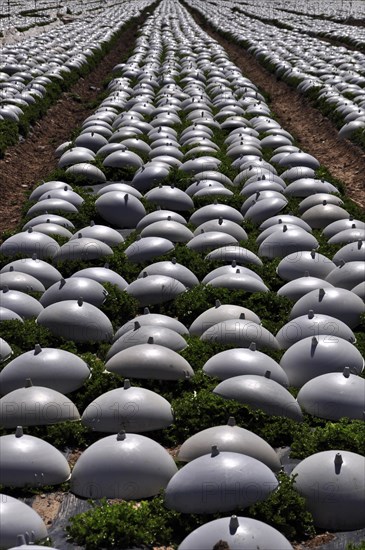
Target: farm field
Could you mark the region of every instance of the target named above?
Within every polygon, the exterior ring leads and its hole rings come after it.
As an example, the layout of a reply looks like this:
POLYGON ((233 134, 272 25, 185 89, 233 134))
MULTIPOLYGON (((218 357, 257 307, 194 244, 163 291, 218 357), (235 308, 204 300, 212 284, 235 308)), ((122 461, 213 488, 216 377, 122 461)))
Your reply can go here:
POLYGON ((315 548, 356 550, 365 546, 365 368, 365 182, 365 67, 364 2, 243 2, 190 0, 77 2, 28 2, 1 6, 0 27, 4 41, 0 57, 0 346, 0 549, 39 544, 61 549, 119 549, 242 550, 260 547, 272 550, 315 548))

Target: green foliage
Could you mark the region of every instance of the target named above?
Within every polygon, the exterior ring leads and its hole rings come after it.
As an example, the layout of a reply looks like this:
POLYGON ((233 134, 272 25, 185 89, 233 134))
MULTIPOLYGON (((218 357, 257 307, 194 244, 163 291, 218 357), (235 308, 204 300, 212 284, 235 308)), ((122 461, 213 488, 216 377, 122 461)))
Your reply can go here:
POLYGON ((298 540, 316 535, 312 516, 306 508, 305 499, 298 494, 294 487, 295 481, 295 477, 289 477, 284 473, 278 473, 279 487, 263 502, 258 503, 245 510, 245 515, 269 524, 278 530, 285 536, 291 540, 298 540))
MULTIPOLYGON (((58 347, 61 345, 66 345, 66 341, 56 337, 46 328, 36 323, 34 319, 26 319, 23 323, 17 320, 3 321, 1 324, 1 335, 6 341, 10 343, 14 353, 12 358, 24 352, 34 349, 35 344, 39 343, 43 347, 58 347)), ((72 343, 68 344, 72 346, 72 343)))
POLYGON ((174 250, 167 254, 156 259, 156 261, 165 260, 171 260, 175 258, 177 262, 188 268, 195 274, 199 281, 203 279, 210 271, 222 265, 220 262, 209 260, 205 260, 202 254, 185 246, 183 243, 177 243, 174 250))
POLYGON ((108 295, 104 303, 100 308, 100 309, 111 321, 115 330, 119 328, 128 321, 138 314, 139 307, 139 303, 136 299, 120 289, 115 285, 109 283, 105 283, 104 286, 108 293, 108 295))
MULTIPOLYGON (((98 503, 92 503, 92 508, 88 511, 71 518, 66 530, 72 542, 83 546, 88 550, 108 548, 117 548, 121 549, 144 544, 155 546, 166 545, 176 547, 189 534, 200 526, 220 517, 226 517, 227 513, 207 514, 202 515, 190 514, 183 514, 172 510, 168 510, 164 505, 163 495, 159 495, 151 499, 138 502, 133 501, 112 503, 104 499, 98 503)), ((292 539, 304 539, 315 534, 312 516, 306 509, 304 499, 297 493, 293 487, 294 480, 283 474, 279 474, 280 487, 265 500, 245 510, 239 509, 232 511, 236 514, 255 518, 269 524, 278 529, 286 536, 292 539)))
POLYGON ((291 458, 304 458, 312 454, 332 449, 339 449, 353 452, 364 455, 365 427, 363 420, 352 420, 344 417, 337 422, 326 421, 323 425, 312 427, 306 423, 301 424, 294 435, 294 439, 291 445, 291 458))
MULTIPOLYGON (((93 442, 92 438, 88 429, 83 426, 79 421, 68 421, 47 426, 36 426, 24 427, 24 433, 44 440, 61 450, 65 450, 67 448, 85 448, 93 442)), ((15 430, 8 430, 8 433, 13 433, 15 430)), ((93 439, 101 438, 99 433, 98 437, 93 439)))
POLYGON ((356 543, 351 543, 347 544, 346 549, 347 550, 365 550, 365 541, 363 541, 358 544, 356 543))
POLYGON ((256 410, 232 400, 227 400, 211 392, 219 382, 213 379, 206 383, 208 387, 185 392, 181 397, 174 398, 171 402, 174 413, 174 423, 164 434, 164 444, 173 445, 181 444, 188 438, 200 431, 218 425, 225 425, 230 417, 234 415, 237 425, 253 432, 262 437, 272 446, 282 446, 289 445, 297 428, 298 424, 292 420, 280 417, 270 416, 260 410, 256 410))
POLYGON ((18 144, 18 130, 17 125, 15 122, 7 120, 0 120, 0 159, 3 158, 5 151, 9 146, 18 144))
POLYGON ((105 366, 102 360, 91 353, 86 353, 80 356, 88 365, 91 371, 91 376, 80 389, 70 395, 70 397, 81 413, 82 413, 91 402, 101 395, 107 392, 122 386, 122 379, 117 375, 105 372, 105 366))
POLYGON ((94 504, 90 511, 71 517, 67 531, 73 542, 80 544, 88 550, 107 548, 127 548, 138 545, 169 545, 172 538, 172 530, 168 525, 169 516, 174 512, 168 512, 163 506, 162 500, 157 498, 152 501, 129 502, 125 501, 113 504, 108 503, 105 499, 99 504, 94 504))
MULTIPOLYGON (((12 358, 20 354, 33 349, 37 342, 43 347, 51 347, 63 349, 72 353, 81 354, 88 352, 94 353, 98 356, 104 356, 106 343, 96 342, 74 342, 55 335, 48 329, 38 324, 35 319, 27 319, 22 322, 14 320, 1 322, 1 334, 4 339, 10 343, 14 353, 12 358)), ((0 365, 3 367, 4 363, 0 365)))
POLYGON ((202 313, 215 305, 215 301, 218 300, 223 304, 234 304, 243 306, 255 312, 260 318, 265 328, 276 333, 277 327, 283 325, 282 320, 287 318, 292 306, 291 301, 272 292, 268 293, 254 293, 252 294, 242 290, 233 290, 225 288, 215 288, 209 285, 199 285, 178 296, 171 305, 171 315, 173 311, 182 323, 188 326, 202 313))

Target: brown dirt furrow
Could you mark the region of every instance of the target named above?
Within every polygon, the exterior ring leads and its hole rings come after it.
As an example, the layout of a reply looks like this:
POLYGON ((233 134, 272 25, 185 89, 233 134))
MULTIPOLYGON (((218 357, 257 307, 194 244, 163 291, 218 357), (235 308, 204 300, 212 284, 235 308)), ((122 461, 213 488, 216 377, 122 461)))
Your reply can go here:
POLYGON ((146 17, 142 14, 135 22, 128 27, 110 51, 87 77, 82 78, 49 109, 44 117, 35 124, 27 138, 7 150, 4 157, 0 162, 0 232, 15 228, 20 219, 22 206, 26 199, 26 191, 33 188, 36 182, 40 180, 57 167, 54 151, 62 143, 70 139, 71 132, 85 120, 95 109, 90 107, 90 102, 97 99, 103 80, 110 74, 113 67, 129 54, 131 45, 135 42, 136 31, 146 17))
POLYGON ((338 131, 332 122, 309 104, 306 98, 275 77, 259 64, 259 62, 242 47, 227 40, 204 21, 200 14, 190 9, 191 14, 199 25, 225 48, 231 59, 260 89, 270 96, 270 107, 284 128, 292 134, 305 151, 313 155, 328 169, 332 176, 344 182, 349 196, 359 205, 365 209, 365 152, 347 140, 339 140, 338 131))
POLYGON ((32 508, 39 514, 48 528, 50 527, 56 518, 61 506, 64 495, 62 492, 57 492, 53 493, 44 493, 36 496, 32 504, 32 508))

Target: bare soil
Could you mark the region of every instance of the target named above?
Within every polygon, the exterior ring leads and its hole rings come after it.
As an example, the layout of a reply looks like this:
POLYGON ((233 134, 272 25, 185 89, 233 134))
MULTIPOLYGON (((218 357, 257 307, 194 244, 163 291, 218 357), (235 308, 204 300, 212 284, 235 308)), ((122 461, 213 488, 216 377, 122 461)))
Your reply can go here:
POLYGON ((337 537, 332 533, 326 532, 322 534, 320 534, 309 540, 293 546, 294 550, 305 550, 309 548, 317 548, 331 541, 337 537))
POLYGON ((52 524, 56 518, 60 509, 62 501, 64 497, 64 493, 60 492, 53 493, 43 493, 35 497, 32 504, 32 508, 40 515, 48 529, 52 524))

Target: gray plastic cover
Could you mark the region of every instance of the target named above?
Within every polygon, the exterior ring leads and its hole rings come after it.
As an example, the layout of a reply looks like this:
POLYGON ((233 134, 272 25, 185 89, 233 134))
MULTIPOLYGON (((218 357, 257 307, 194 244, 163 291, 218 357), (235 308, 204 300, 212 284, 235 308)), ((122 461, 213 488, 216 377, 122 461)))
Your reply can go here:
POLYGON ((23 226, 22 230, 24 231, 31 227, 41 224, 49 223, 53 225, 58 225, 69 230, 75 229, 73 223, 64 217, 54 214, 49 214, 45 213, 35 217, 30 220, 23 226))
POLYGON ((72 235, 71 231, 61 225, 54 223, 49 222, 51 221, 46 221, 45 223, 41 223, 32 225, 33 231, 42 233, 48 235, 52 237, 56 236, 60 236, 69 239, 72 235))
POLYGON ((207 284, 215 288, 219 288, 240 289, 249 292, 253 293, 258 292, 269 292, 269 288, 261 281, 256 278, 244 272, 241 272, 240 268, 236 268, 235 273, 224 273, 210 280, 207 284))
POLYGON ((0 291, 0 302, 2 306, 13 311, 17 314, 24 319, 29 319, 38 316, 43 310, 43 306, 39 302, 39 301, 25 293, 15 290, 9 290, 6 288, 0 291))
POLYGON ((349 367, 351 372, 355 374, 360 374, 364 367, 364 359, 355 346, 342 338, 324 335, 313 337, 307 337, 295 343, 285 352, 280 361, 281 366, 287 374, 291 386, 302 387, 306 382, 323 374, 334 372, 342 372, 346 365, 349 367))
POLYGON ((66 188, 62 189, 56 189, 45 193, 38 199, 40 202, 44 200, 51 199, 61 199, 66 201, 72 204, 77 207, 81 206, 84 200, 79 194, 70 189, 66 188))
POLYGON ((193 232, 184 225, 178 222, 173 220, 166 219, 151 223, 146 227, 142 229, 141 234, 142 237, 159 237, 166 238, 171 241, 175 243, 177 242, 184 243, 188 242, 193 236, 193 232))
POLYGON ((121 327, 117 331, 114 336, 113 341, 115 341, 119 338, 124 334, 134 328, 134 324, 137 320, 141 326, 148 325, 162 326, 170 329, 182 335, 188 335, 189 331, 181 322, 174 318, 166 315, 154 313, 150 313, 148 308, 145 308, 144 313, 127 322, 121 327))
POLYGON ((90 446, 82 453, 73 470, 71 480, 71 491, 80 497, 97 499, 104 498, 121 498, 125 500, 131 500, 146 498, 156 495, 160 490, 165 488, 173 475, 178 471, 173 459, 163 447, 151 439, 138 434, 126 434, 122 432, 117 435, 112 435, 101 439, 90 446))
MULTIPOLYGON (((76 407, 66 396, 54 390, 45 387, 28 385, 28 386, 12 391, 0 399, 0 422, 6 428, 13 428, 17 426, 35 426, 55 424, 61 422, 79 420, 80 417, 76 407)), ((31 382, 26 383, 31 385, 31 382)))
POLYGON ((321 288, 333 288, 334 285, 327 281, 319 278, 310 276, 307 273, 304 277, 300 277, 288 282, 281 287, 277 292, 277 296, 285 296, 291 300, 296 301, 309 292, 321 288))
POLYGON ((249 238, 247 234, 243 227, 237 223, 230 220, 226 220, 222 218, 207 221, 197 227, 194 232, 194 237, 202 232, 217 231, 223 232, 228 234, 235 238, 238 241, 245 241, 249 238))
MULTIPOLYGON (((315 180, 315 176, 308 176, 299 178, 294 181, 287 186, 284 192, 286 196, 292 197, 305 198, 311 198, 316 195, 319 195, 333 193, 337 193, 338 189, 328 182, 316 179, 315 180)), ((318 202, 322 202, 321 200, 318 202)))
POLYGON ((142 307, 156 304, 160 304, 175 298, 180 294, 186 291, 186 287, 181 282, 174 278, 163 275, 147 275, 147 276, 134 281, 127 287, 126 292, 130 295, 137 299, 142 307))
POLYGON ((82 424, 95 431, 117 433, 121 430, 134 433, 151 431, 166 428, 173 423, 173 415, 170 403, 160 395, 147 389, 131 386, 129 380, 125 378, 124 386, 104 393, 89 404, 83 413, 81 420, 82 424))
POLYGON ((106 356, 106 360, 108 360, 119 352, 134 346, 148 343, 151 338, 153 343, 171 349, 176 352, 181 351, 187 347, 186 340, 178 333, 166 327, 159 325, 140 325, 138 321, 135 321, 132 329, 122 335, 113 343, 106 356))
POLYGON ((212 249, 218 247, 234 245, 238 244, 238 240, 231 235, 218 231, 210 231, 205 233, 205 232, 195 236, 186 244, 187 248, 191 249, 198 252, 205 252, 212 249))
POLYGON ((320 165, 319 161, 313 156, 309 154, 302 151, 298 151, 300 152, 295 152, 291 153, 284 158, 279 164, 280 166, 291 167, 296 167, 301 166, 311 168, 314 170, 318 169, 320 165))
POLYGON ((236 209, 228 205, 224 204, 209 204, 211 205, 204 206, 196 210, 191 216, 188 223, 191 223, 197 227, 206 222, 212 220, 221 218, 223 219, 232 221, 239 224, 243 222, 243 217, 241 213, 236 209))
POLYGON ((36 187, 31 193, 29 197, 30 202, 31 201, 36 201, 45 193, 55 189, 62 189, 66 188, 72 190, 72 186, 62 181, 58 181, 52 180, 53 181, 46 182, 36 187))
POLYGON ((119 228, 135 228, 140 220, 146 215, 145 208, 139 199, 131 194, 115 191, 99 196, 95 202, 95 207, 100 216, 109 223, 119 228))
POLYGON ((296 229, 288 229, 284 223, 282 231, 277 231, 268 236, 261 244, 258 252, 259 256, 264 256, 270 258, 283 258, 294 253, 312 250, 318 248, 319 244, 315 237, 299 227, 296 229))
POLYGON ((345 289, 350 290, 355 286, 360 283, 365 281, 365 254, 364 256, 364 261, 353 261, 345 263, 342 263, 337 267, 326 277, 326 281, 330 283, 334 286, 345 289))
MULTIPOLYGON (((365 281, 360 283, 353 288, 351 289, 353 293, 360 297, 364 302, 365 300, 365 281)), ((0 314, 0 319, 1 317, 1 313, 0 314)), ((1 311, 1 308, 0 310, 1 311)))
POLYGON ((299 403, 303 410, 312 415, 318 417, 336 421, 344 417, 363 421, 365 408, 365 380, 359 376, 350 373, 349 367, 345 367, 343 373, 329 373, 319 376, 314 379, 308 381, 300 390, 297 397, 299 403))
MULTIPOLYGON (((274 233, 278 231, 283 231, 284 224, 285 226, 286 224, 287 230, 295 230, 299 228, 300 228, 297 224, 285 223, 279 222, 279 223, 272 225, 268 227, 260 233, 256 239, 256 244, 259 245, 268 237, 274 233)), ((311 228, 310 230, 306 232, 312 232, 311 228)))
POLYGON ((72 236, 70 240, 78 239, 80 235, 84 238, 90 238, 98 240, 106 244, 111 247, 116 246, 124 242, 124 238, 114 229, 110 227, 104 225, 98 224, 90 224, 90 226, 80 229, 72 236))
POLYGON ((140 231, 149 225, 156 222, 168 220, 174 221, 184 225, 188 224, 187 223, 184 217, 177 213, 173 211, 164 209, 159 209, 145 215, 137 224, 136 229, 140 231))
POLYGON ((0 393, 4 395, 16 389, 24 387, 25 378, 31 378, 33 384, 50 388, 64 394, 74 391, 82 386, 86 379, 90 376, 90 371, 86 363, 76 355, 65 350, 53 348, 43 348, 37 343, 34 350, 26 352, 18 356, 5 366, 5 367, 0 373, 0 393))
POLYGON ((299 217, 289 214, 279 214, 268 219, 263 222, 259 227, 260 231, 266 230, 268 228, 274 225, 283 223, 286 224, 291 224, 296 225, 302 228, 307 231, 311 232, 311 227, 299 217))
MULTIPOLYGON (((334 204, 339 206, 343 206, 343 201, 337 196, 324 191, 325 192, 319 192, 312 194, 304 199, 299 203, 298 210, 301 215, 310 208, 326 201, 327 204, 334 204)), ((337 193, 338 191, 335 187, 333 192, 337 193)))
POLYGON ((49 199, 45 199, 33 205, 27 212, 26 217, 32 217, 43 213, 56 212, 62 211, 68 213, 78 213, 77 207, 64 199, 51 198, 49 199))
POLYGON ((166 347, 151 343, 134 346, 119 352, 110 359, 105 365, 106 370, 120 375, 132 378, 154 379, 161 380, 183 380, 193 376, 194 372, 190 365, 182 356, 166 347))
POLYGON ((301 217, 305 221, 313 228, 318 229, 322 229, 331 223, 338 220, 342 219, 346 219, 349 217, 349 213, 341 207, 336 205, 327 203, 324 200, 324 203, 312 207, 307 210, 303 213, 301 217))
POLYGON ((284 257, 280 262, 277 268, 277 273, 282 280, 290 281, 304 276, 307 271, 310 276, 325 279, 330 272, 336 267, 335 263, 325 256, 313 250, 310 251, 303 251, 295 252, 284 257))
POLYGON ((9 358, 12 354, 13 352, 11 347, 4 339, 0 337, 0 363, 4 361, 9 358))
POLYGON ((24 320, 18 314, 11 310, 7 308, 0 306, 0 322, 4 321, 13 320, 18 320, 16 321, 24 322, 24 320))
POLYGON ((24 273, 11 270, 11 271, 0 274, 0 291, 7 287, 12 290, 16 290, 27 293, 28 292, 44 292, 45 288, 43 284, 37 279, 31 275, 24 273))
POLYGON ((31 258, 28 258, 16 260, 8 264, 1 269, 0 273, 5 273, 13 270, 31 275, 37 279, 47 288, 62 278, 61 273, 54 267, 48 263, 35 257, 31 258))
POLYGON ((152 237, 147 237, 139 238, 126 248, 124 252, 130 262, 137 263, 141 263, 170 252, 174 249, 174 244, 166 238, 154 236, 152 237))
POLYGON ((354 218, 350 215, 348 219, 343 219, 333 222, 329 224, 323 229, 322 233, 328 240, 337 234, 347 229, 352 229, 354 225, 359 229, 365 229, 365 222, 354 218))
POLYGON ((255 254, 249 250, 245 248, 238 246, 224 246, 226 247, 221 247, 210 252, 205 258, 207 260, 215 260, 229 262, 236 261, 240 264, 252 264, 261 266, 263 265, 261 259, 255 254))
POLYGON ((265 376, 268 371, 270 374, 270 378, 285 387, 289 386, 288 376, 276 361, 267 355, 257 350, 256 345, 252 343, 248 348, 236 348, 220 352, 210 358, 203 366, 203 371, 208 375, 223 380, 237 376, 251 374, 265 376))
POLYGON ((249 220, 253 223, 259 225, 267 219, 275 215, 283 209, 284 209, 287 204, 287 200, 283 197, 284 198, 279 197, 275 198, 269 198, 258 200, 255 204, 250 207, 244 215, 244 219, 249 220))
POLYGON ((292 550, 292 546, 286 538, 278 531, 272 527, 262 522, 250 518, 233 516, 230 518, 221 518, 207 523, 196 529, 185 538, 178 547, 178 550, 205 550, 208 548, 213 548, 218 542, 222 540, 226 542, 230 550, 252 550, 253 546, 262 550, 271 550, 275 548, 282 550, 292 550))
POLYGON ((159 206, 163 209, 170 209, 176 211, 188 211, 194 209, 194 203, 190 196, 182 190, 173 186, 161 185, 154 188, 147 192, 144 197, 148 202, 159 206))
POLYGON ((281 385, 265 376, 251 375, 252 374, 233 377, 220 382, 212 392, 226 399, 233 399, 241 403, 263 411, 270 415, 290 418, 296 421, 302 421, 302 412, 296 399, 281 385))
POLYGON ((354 242, 360 240, 365 240, 365 229, 358 229, 360 228, 355 228, 347 229, 341 231, 332 237, 328 239, 328 244, 338 244, 349 243, 354 242))
POLYGON ((86 162, 80 162, 66 169, 66 174, 71 174, 75 176, 79 176, 85 179, 89 183, 104 183, 106 180, 105 174, 98 167, 93 165, 86 162))
POLYGON ((359 324, 361 315, 365 310, 365 305, 361 299, 355 294, 349 290, 336 287, 316 290, 312 290, 297 301, 290 312, 289 319, 291 320, 306 314, 309 310, 334 317, 339 319, 352 328, 356 327, 359 324))
POLYGON ((203 341, 213 341, 225 344, 231 344, 237 347, 249 347, 252 342, 255 342, 258 348, 279 349, 279 345, 274 335, 262 326, 250 320, 242 319, 229 319, 218 323, 210 327, 202 334, 200 339, 203 341))
POLYGON ((142 270, 138 277, 139 278, 143 277, 143 273, 147 273, 149 275, 164 275, 170 277, 179 281, 187 288, 191 288, 199 284, 199 281, 195 274, 189 269, 181 264, 176 262, 176 258, 171 260, 157 262, 146 267, 142 270))
POLYGON ((296 475, 294 486, 299 493, 305 498, 307 507, 313 516, 314 524, 320 528, 336 531, 350 531, 363 528, 365 524, 365 458, 359 454, 342 450, 331 450, 314 454, 306 458, 293 470, 292 475, 296 475), (316 490, 312 491, 314 486, 316 490))
POLYGON ((81 237, 69 241, 60 247, 60 249, 53 258, 55 262, 71 260, 93 260, 102 258, 113 255, 113 250, 105 243, 99 240, 87 237, 81 237))
POLYGON ((113 336, 113 328, 111 323, 107 316, 97 308, 91 304, 86 303, 81 299, 76 300, 67 300, 53 304, 44 309, 37 317, 37 323, 48 328, 53 333, 66 339, 79 342, 94 341, 110 341, 113 336))
POLYGON ((139 199, 141 199, 143 195, 136 189, 130 185, 125 183, 119 182, 107 182, 104 186, 99 189, 96 196, 100 196, 113 191, 117 191, 126 193, 131 194, 138 198, 139 199))
POLYGON ((224 451, 240 453, 254 458, 262 462, 275 472, 281 470, 281 464, 279 459, 273 448, 263 439, 249 430, 237 426, 233 417, 230 417, 226 425, 212 427, 199 432, 193 435, 182 444, 178 453, 178 461, 189 462, 199 457, 210 453, 213 445, 217 445, 220 451, 224 451))
POLYGON ((349 243, 344 246, 337 252, 335 254, 332 259, 335 265, 339 265, 342 261, 346 262, 359 261, 364 261, 365 249, 365 240, 357 240, 359 241, 349 243))
POLYGON ((37 437, 29 435, 24 435, 22 428, 18 425, 15 434, 0 437, 1 452, 0 457, 0 481, 1 485, 11 487, 41 487, 47 485, 54 485, 62 483, 68 480, 70 476, 70 468, 66 459, 60 451, 50 444, 37 437))
POLYGON ((356 337, 352 330, 344 323, 337 318, 322 314, 315 313, 311 309, 307 315, 300 316, 293 319, 287 323, 280 329, 276 335, 279 344, 282 349, 287 349, 295 343, 309 336, 328 335, 329 339, 333 339, 339 337, 352 343, 356 343, 356 337))
POLYGON ((240 275, 247 275, 254 278, 263 283, 262 279, 256 272, 249 268, 237 264, 234 260, 231 265, 222 266, 214 269, 207 274, 202 281, 202 284, 206 284, 217 277, 226 274, 235 274, 238 268, 240 275))
POLYGON ((26 231, 17 233, 4 241, 0 247, 0 253, 10 257, 20 255, 27 257, 35 253, 41 259, 51 258, 59 251, 60 247, 56 241, 52 237, 36 231, 30 228, 26 231))
POLYGON ((47 289, 39 300, 43 307, 47 307, 52 304, 67 300, 77 300, 80 296, 87 302, 97 307, 101 306, 104 302, 108 294, 105 288, 99 283, 89 278, 77 277, 72 277, 67 279, 62 279, 47 289))
POLYGON ((127 281, 120 275, 113 270, 108 268, 107 264, 103 267, 94 267, 86 268, 76 272, 71 275, 72 278, 76 277, 80 277, 89 278, 98 282, 103 285, 103 284, 108 283, 115 285, 121 290, 125 290, 128 285, 127 281))
POLYGON ((276 477, 267 466, 255 458, 239 453, 225 451, 220 452, 217 446, 213 446, 210 454, 203 455, 191 461, 178 471, 169 482, 165 491, 165 504, 167 508, 176 510, 185 513, 194 513, 203 514, 229 511, 241 507, 247 507, 268 497, 271 492, 275 490, 278 484, 276 477), (222 486, 224 486, 224 491, 222 494, 222 486))
POLYGON ((28 505, 13 497, 4 494, 0 494, 0 523, 2 527, 0 534, 0 548, 9 548, 13 546, 17 546, 18 540, 18 536, 27 534, 34 532, 34 538, 38 541, 45 539, 48 535, 47 529, 43 521, 36 511, 28 505))

